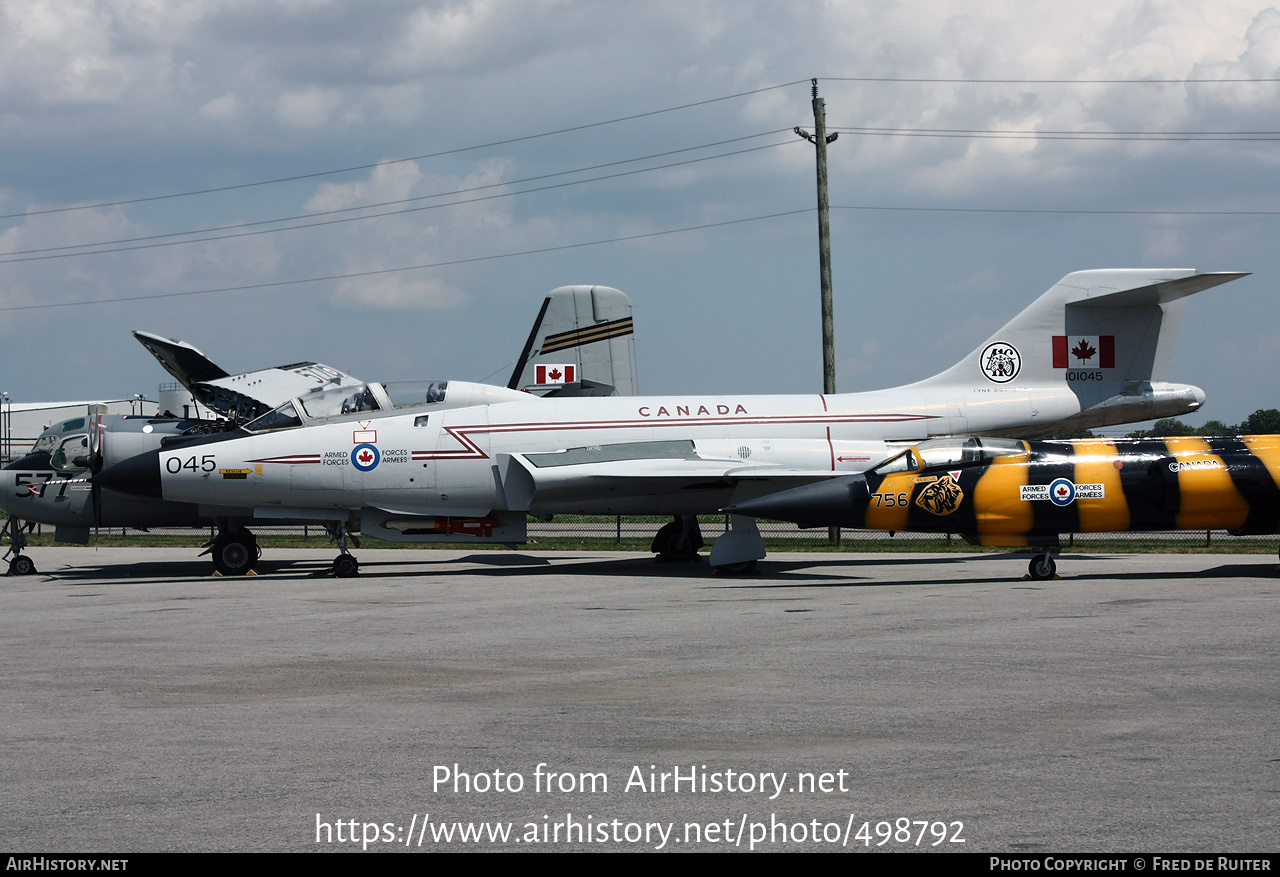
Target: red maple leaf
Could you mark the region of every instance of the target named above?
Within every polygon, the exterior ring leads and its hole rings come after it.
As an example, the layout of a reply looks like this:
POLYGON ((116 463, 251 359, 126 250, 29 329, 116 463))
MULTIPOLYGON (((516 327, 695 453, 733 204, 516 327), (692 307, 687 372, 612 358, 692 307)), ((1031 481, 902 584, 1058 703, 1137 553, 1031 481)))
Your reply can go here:
POLYGON ((1086 340, 1082 339, 1072 350, 1072 355, 1080 360, 1085 361, 1093 357, 1096 351, 1086 340))
POLYGON ((362 463, 368 463, 372 458, 371 453, 367 450, 360 452, 359 458, 362 463))
POLYGON ((562 374, 559 369, 554 369, 548 373, 548 377, 553 380, 559 380, 562 374))

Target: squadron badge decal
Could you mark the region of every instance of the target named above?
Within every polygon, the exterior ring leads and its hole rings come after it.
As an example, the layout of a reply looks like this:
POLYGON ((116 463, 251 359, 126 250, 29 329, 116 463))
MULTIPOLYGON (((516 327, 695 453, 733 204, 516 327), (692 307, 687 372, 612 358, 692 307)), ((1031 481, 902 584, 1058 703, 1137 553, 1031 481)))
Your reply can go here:
POLYGON ((1020 371, 1021 359, 1019 352, 1014 346, 1003 342, 995 342, 986 346, 980 356, 980 367, 984 375, 994 383, 1005 383, 1014 379, 1020 371))
POLYGON ((945 516, 957 510, 964 498, 964 494, 958 482, 950 472, 944 475, 921 479, 916 483, 924 485, 915 499, 916 505, 937 516, 945 516))

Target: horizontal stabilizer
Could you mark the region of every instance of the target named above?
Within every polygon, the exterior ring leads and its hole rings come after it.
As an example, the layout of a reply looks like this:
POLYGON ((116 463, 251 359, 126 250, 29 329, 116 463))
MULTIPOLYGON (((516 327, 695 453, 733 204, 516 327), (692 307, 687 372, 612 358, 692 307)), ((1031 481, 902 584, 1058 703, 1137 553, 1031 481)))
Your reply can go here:
POLYGON ((1136 287, 1126 287, 1126 281, 1132 282, 1131 275, 1145 276, 1152 273, 1138 269, 1127 270, 1078 272, 1063 279, 1061 286, 1073 286, 1072 279, 1086 275, 1090 285, 1080 285, 1077 293, 1065 297, 1065 305, 1084 304, 1093 307, 1133 307, 1166 304, 1207 289, 1247 276, 1249 272, 1207 272, 1136 287))

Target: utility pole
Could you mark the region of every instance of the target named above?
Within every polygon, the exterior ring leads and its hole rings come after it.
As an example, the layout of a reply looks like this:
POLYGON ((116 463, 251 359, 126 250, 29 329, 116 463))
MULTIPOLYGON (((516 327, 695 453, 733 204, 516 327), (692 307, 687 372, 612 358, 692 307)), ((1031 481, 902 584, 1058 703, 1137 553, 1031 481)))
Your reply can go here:
POLYGON ((812 81, 812 102, 815 124, 815 134, 810 134, 799 127, 793 128, 796 134, 814 144, 816 148, 821 304, 824 385, 824 394, 836 393, 831 258, 827 172, 827 144, 836 140, 839 132, 826 135, 825 102, 818 95, 818 81, 815 77, 812 81))
MULTIPOLYGON (((812 104, 816 131, 812 135, 797 126, 794 130, 796 134, 814 144, 816 148, 821 310, 823 357, 823 378, 824 394, 836 394, 833 312, 827 164, 827 144, 836 140, 839 132, 826 135, 825 102, 818 95, 818 79, 812 78, 812 104)), ((840 545, 840 528, 831 526, 828 530, 829 542, 833 545, 840 545)))

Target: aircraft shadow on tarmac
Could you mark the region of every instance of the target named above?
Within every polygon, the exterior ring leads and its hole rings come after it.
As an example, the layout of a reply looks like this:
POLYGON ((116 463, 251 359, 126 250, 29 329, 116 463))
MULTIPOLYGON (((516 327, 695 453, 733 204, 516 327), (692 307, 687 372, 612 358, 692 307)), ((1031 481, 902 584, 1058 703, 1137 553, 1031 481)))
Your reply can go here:
MULTIPOLYGON (((1020 567, 1011 563, 1026 558, 1026 552, 865 558, 817 554, 801 560, 762 560, 754 574, 715 576, 706 562, 660 563, 647 556, 608 557, 567 555, 550 558, 509 552, 482 552, 458 558, 433 558, 426 552, 407 552, 404 560, 367 560, 360 563, 360 579, 437 575, 447 565, 449 574, 492 577, 560 575, 570 576, 697 579, 714 588, 747 589, 834 587, 935 586, 950 584, 1008 584, 1025 580, 1020 567), (930 572, 928 577, 886 580, 860 574, 879 568, 904 566, 930 572), (992 571, 987 561, 1009 561, 1008 571, 992 571)), ((1231 563, 1183 571, 1122 568, 1117 555, 1067 554, 1060 582, 1069 584, 1073 580, 1144 581, 1198 578, 1279 578, 1280 569, 1275 560, 1260 556, 1257 563, 1231 563), (1116 561, 1115 571, 1093 569, 1086 575, 1073 575, 1071 568, 1077 561, 1116 561)), ((171 560, 72 566, 40 571, 38 579, 73 584, 89 581, 125 584, 182 580, 193 582, 213 580, 206 558, 185 561, 171 560)), ((245 584, 303 580, 323 576, 332 562, 324 557, 290 559, 265 559, 259 562, 258 575, 244 578, 245 584)), ((1035 587, 1052 587, 1054 582, 1037 582, 1035 587)))
MULTIPOLYGON (((757 580, 724 580, 719 586, 726 588, 775 588, 938 586, 956 584, 984 584, 1015 585, 1038 589, 1069 585, 1074 581, 1132 581, 1137 582, 1219 578, 1280 578, 1280 567, 1273 560, 1254 564, 1229 564, 1194 570, 1094 570, 1086 574, 1073 574, 1070 568, 1053 580, 1033 582, 1029 576, 1022 575, 1022 565, 1010 565, 1009 574, 983 575, 955 574, 970 571, 961 565, 990 560, 1018 561, 1027 558, 1026 552, 1012 554, 964 555, 945 557, 828 561, 824 563, 773 563, 764 568, 757 580), (883 567, 892 565, 908 565, 935 569, 938 573, 937 577, 925 578, 882 580, 858 578, 832 571, 814 572, 814 566, 842 567, 883 567), (951 567, 953 571, 947 572, 941 567, 951 567)), ((1073 555, 1068 555, 1068 561, 1119 561, 1116 555, 1073 555)))
MULTIPOLYGON (((465 575, 502 577, 546 574, 656 578, 684 578, 701 580, 708 587, 727 589, 775 588, 936 586, 950 584, 1007 584, 1024 582, 1023 564, 1030 553, 1023 551, 1010 553, 968 554, 923 557, 907 555, 899 557, 858 558, 817 555, 801 560, 760 561, 756 574, 716 576, 704 561, 687 563, 659 563, 648 557, 603 558, 596 556, 568 559, 551 565, 547 558, 505 554, 506 561, 492 560, 493 555, 475 555, 450 561, 455 564, 486 563, 503 567, 462 570, 465 575), (849 568, 883 568, 889 566, 907 566, 937 571, 937 577, 887 580, 850 575, 849 568), (982 569, 983 575, 962 574, 987 561, 1012 561, 1008 574, 995 574, 989 567, 982 569)), ((1122 570, 1094 572, 1076 577, 1069 570, 1058 581, 1069 584, 1073 579, 1126 581, 1175 580, 1198 578, 1280 577, 1280 568, 1275 561, 1260 559, 1258 564, 1221 564, 1200 570, 1172 571, 1122 570)), ((1116 555, 1068 554, 1069 561, 1118 560, 1116 555)), ((1053 586, 1053 582, 1036 582, 1037 587, 1053 586)), ((405 575, 403 569, 393 575, 405 575)))
MULTIPOLYGON (((1028 579, 1022 573, 1027 552, 920 557, 907 555, 889 558, 838 558, 820 554, 803 560, 761 561, 755 574, 736 576, 713 576, 705 563, 663 564, 646 557, 604 559, 594 557, 554 565, 556 575, 576 575, 634 577, 677 577, 703 580, 707 587, 722 589, 778 589, 782 588, 935 586, 953 584, 1020 584, 1028 579), (926 578, 885 580, 850 575, 850 568, 881 568, 889 566, 907 566, 935 571, 937 576, 926 578), (995 574, 989 566, 981 569, 982 575, 969 574, 974 565, 988 561, 1012 561, 1008 574, 995 574)), ((1137 571, 1116 568, 1114 572, 1096 571, 1077 576, 1068 571, 1057 582, 1068 585, 1073 580, 1145 581, 1213 578, 1280 577, 1280 568, 1275 561, 1261 559, 1257 564, 1221 564, 1204 569, 1181 571, 1137 571)), ((472 570, 469 575, 505 576, 545 574, 540 567, 472 570)), ((1071 554, 1070 561, 1119 560, 1115 555, 1071 554)), ((1034 582, 1035 587, 1054 587, 1054 582, 1034 582)))
MULTIPOLYGON (((128 584, 182 580, 194 582, 211 581, 215 579, 207 559, 183 561, 169 560, 132 562, 106 562, 99 565, 69 565, 51 569, 41 567, 38 574, 30 578, 72 584, 88 581, 128 584)), ((329 566, 330 562, 322 558, 313 559, 263 561, 259 563, 257 576, 239 577, 249 584, 261 579, 304 578, 329 566)))

